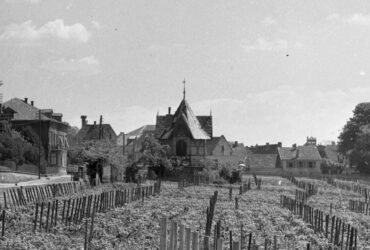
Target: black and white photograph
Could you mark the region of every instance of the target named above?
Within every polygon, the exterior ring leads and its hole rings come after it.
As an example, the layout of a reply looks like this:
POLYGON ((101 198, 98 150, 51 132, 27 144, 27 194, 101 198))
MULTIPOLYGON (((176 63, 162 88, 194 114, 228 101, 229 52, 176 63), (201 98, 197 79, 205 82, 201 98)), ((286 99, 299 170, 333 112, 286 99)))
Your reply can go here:
POLYGON ((0 0, 0 250, 279 250, 370 250, 370 0, 62 0, 0 0))

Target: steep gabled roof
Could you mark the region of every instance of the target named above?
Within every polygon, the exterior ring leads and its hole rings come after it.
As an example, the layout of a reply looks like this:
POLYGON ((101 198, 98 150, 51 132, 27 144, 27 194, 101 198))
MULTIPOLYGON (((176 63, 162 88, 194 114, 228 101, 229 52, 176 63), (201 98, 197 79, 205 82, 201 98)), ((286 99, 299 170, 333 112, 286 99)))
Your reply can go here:
POLYGON ((316 146, 308 145, 307 146, 289 147, 279 147, 278 150, 279 155, 281 160, 320 160, 322 159, 316 146))
MULTIPOLYGON (((174 115, 158 116, 157 115, 156 136, 159 138, 164 139, 168 139, 172 134, 174 127, 178 121, 183 120, 189 130, 189 131, 194 139, 207 139, 207 140, 211 139, 211 134, 207 133, 203 128, 202 125, 198 119, 194 114, 187 101, 184 98, 181 102, 174 115)), ((199 119, 203 122, 209 126, 209 121, 203 117, 199 119)), ((206 130, 211 131, 209 127, 206 130)))

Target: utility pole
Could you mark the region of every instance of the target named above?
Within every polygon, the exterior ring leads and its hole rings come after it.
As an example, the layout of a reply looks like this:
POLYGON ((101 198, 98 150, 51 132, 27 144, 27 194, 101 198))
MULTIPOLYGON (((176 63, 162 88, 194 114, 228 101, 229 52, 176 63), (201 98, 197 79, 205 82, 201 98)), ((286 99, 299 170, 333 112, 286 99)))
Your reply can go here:
POLYGON ((122 132, 122 144, 123 150, 122 148, 123 155, 124 157, 125 153, 125 134, 126 133, 122 132))
POLYGON ((41 139, 41 130, 42 132, 41 125, 41 110, 38 111, 39 121, 39 167, 38 171, 39 179, 41 179, 41 142, 42 144, 41 139))
POLYGON ((103 139, 102 138, 102 115, 100 116, 99 129, 99 140, 103 139))

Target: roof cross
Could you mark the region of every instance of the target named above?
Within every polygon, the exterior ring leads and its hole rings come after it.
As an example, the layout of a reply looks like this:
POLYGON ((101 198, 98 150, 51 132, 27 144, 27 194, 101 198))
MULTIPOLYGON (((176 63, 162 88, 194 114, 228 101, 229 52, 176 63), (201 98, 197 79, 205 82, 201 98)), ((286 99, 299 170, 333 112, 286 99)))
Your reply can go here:
POLYGON ((184 87, 183 88, 183 98, 185 101, 186 91, 186 83, 185 78, 182 83, 183 83, 184 87))

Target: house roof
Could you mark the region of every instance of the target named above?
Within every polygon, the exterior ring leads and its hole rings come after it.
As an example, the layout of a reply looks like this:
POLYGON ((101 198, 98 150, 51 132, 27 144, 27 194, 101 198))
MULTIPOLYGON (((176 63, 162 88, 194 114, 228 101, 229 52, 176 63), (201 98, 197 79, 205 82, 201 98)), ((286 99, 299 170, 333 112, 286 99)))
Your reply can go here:
MULTIPOLYGON (((17 121, 18 120, 38 120, 39 118, 39 113, 40 109, 37 108, 28 103, 25 103, 24 100, 17 98, 13 98, 3 104, 4 107, 12 110, 15 112, 13 118, 13 120, 17 121)), ((41 120, 48 120, 60 123, 67 124, 64 122, 59 122, 59 121, 52 118, 50 118, 45 115, 44 116, 45 110, 41 110, 41 112, 40 116, 41 120)), ((52 113, 52 109, 48 109, 49 113, 51 111, 52 113)))
POLYGON ((324 149, 325 155, 326 158, 332 160, 330 161, 338 162, 339 160, 339 154, 337 150, 337 146, 335 145, 328 145, 327 147, 326 145, 324 149))
POLYGON ((233 152, 233 149, 229 142, 228 142, 224 136, 225 135, 222 135, 218 137, 213 137, 211 140, 207 140, 206 143, 207 151, 208 153, 213 152, 220 141, 224 140, 229 147, 231 151, 232 150, 233 152))
POLYGON ((253 154, 248 155, 249 163, 251 168, 274 168, 276 164, 277 154, 257 154, 251 153, 253 154))
POLYGON ((221 139, 221 135, 220 137, 213 137, 212 140, 208 140, 206 143, 207 152, 209 153, 214 151, 214 150, 221 139))
POLYGON ((185 123, 191 134, 194 139, 207 139, 207 140, 211 139, 211 134, 207 133, 212 131, 212 125, 211 118, 206 118, 205 116, 201 116, 199 121, 197 116, 195 116, 187 101, 184 98, 181 102, 174 115, 158 116, 157 115, 156 133, 156 137, 163 139, 168 139, 172 134, 175 126, 178 121, 183 120, 185 123), (202 122, 201 124, 200 119, 202 122), (205 131, 208 130, 208 132, 205 131))
MULTIPOLYGON (((81 128, 76 136, 79 140, 87 140, 98 139, 99 137, 99 126, 97 123, 96 125, 92 124, 86 124, 81 128)), ((113 131, 114 134, 117 138, 116 134, 110 124, 102 124, 103 136, 104 139, 105 137, 104 135, 109 131, 113 131)))
POLYGON ((281 160, 320 160, 322 159, 316 146, 310 145, 306 145, 308 146, 288 147, 279 147, 278 149, 278 153, 280 157, 281 160))
POLYGON ((135 137, 139 138, 140 137, 147 133, 154 132, 155 132, 156 128, 156 126, 154 125, 145 125, 128 133, 124 136, 128 139, 135 139, 135 137))

